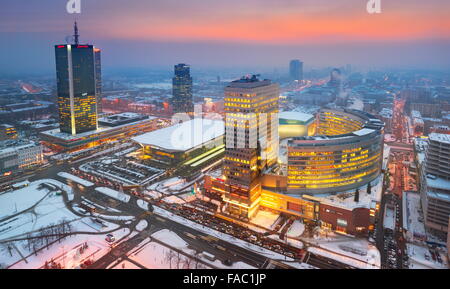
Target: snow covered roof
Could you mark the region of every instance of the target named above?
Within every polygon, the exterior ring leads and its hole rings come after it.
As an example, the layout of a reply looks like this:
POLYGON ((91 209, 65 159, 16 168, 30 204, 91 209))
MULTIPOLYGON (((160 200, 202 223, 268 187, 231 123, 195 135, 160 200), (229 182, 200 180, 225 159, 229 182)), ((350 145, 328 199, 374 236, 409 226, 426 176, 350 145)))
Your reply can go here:
POLYGON ((356 131, 355 131, 352 133, 358 136, 363 136, 371 133, 375 131, 373 129, 363 128, 363 129, 356 131))
POLYGON ((450 144, 450 135, 444 134, 434 133, 430 133, 429 135, 429 139, 432 141, 440 142, 443 143, 450 144))
POLYGON ((168 127, 154 131, 132 138, 132 140, 146 146, 153 146, 172 151, 185 151, 203 144, 209 141, 224 135, 225 131, 224 122, 221 120, 213 120, 197 118, 196 119, 188 121, 168 127))
MULTIPOLYGON (((281 112, 279 113, 280 125, 282 121, 283 120, 290 121, 290 120, 298 122, 301 124, 306 124, 314 120, 314 116, 310 114, 299 112, 291 111, 287 111, 285 112, 281 112)), ((289 122, 285 124, 292 124, 289 122)), ((298 124, 296 123, 291 123, 294 124, 298 124)))

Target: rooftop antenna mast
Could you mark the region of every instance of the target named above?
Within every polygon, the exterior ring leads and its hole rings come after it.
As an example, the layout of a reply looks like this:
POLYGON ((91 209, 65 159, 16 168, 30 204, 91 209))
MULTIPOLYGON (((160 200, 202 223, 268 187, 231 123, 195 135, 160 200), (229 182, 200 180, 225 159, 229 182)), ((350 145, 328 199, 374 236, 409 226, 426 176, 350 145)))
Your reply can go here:
POLYGON ((79 43, 79 37, 78 30, 77 21, 75 21, 74 26, 74 39, 75 45, 78 45, 79 43))

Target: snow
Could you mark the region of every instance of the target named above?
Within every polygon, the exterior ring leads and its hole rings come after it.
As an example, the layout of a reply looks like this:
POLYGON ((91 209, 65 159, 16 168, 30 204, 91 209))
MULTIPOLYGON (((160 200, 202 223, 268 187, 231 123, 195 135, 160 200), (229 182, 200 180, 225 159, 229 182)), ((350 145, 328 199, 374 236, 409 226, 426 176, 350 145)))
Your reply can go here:
MULTIPOLYGON (((94 259, 102 256, 109 250, 109 246, 105 240, 106 233, 97 235, 79 234, 70 236, 63 240, 59 243, 57 242, 49 247, 38 252, 36 256, 26 248, 25 241, 15 242, 16 245, 21 254, 26 257, 26 262, 23 260, 17 251, 12 258, 6 250, 2 256, 8 256, 7 265, 15 264, 10 268, 17 269, 31 269, 43 267, 45 261, 49 261, 52 259, 65 265, 64 268, 76 268, 80 263, 89 258, 93 258, 94 259), (76 251, 76 247, 80 246, 84 242, 88 242, 89 248, 82 254, 76 251)), ((84 219, 89 219, 84 217, 83 220, 74 221, 72 224, 74 232, 94 232, 91 227, 86 224, 84 219)), ((100 232, 110 230, 113 224, 109 223, 100 232)))
POLYGON ((194 260, 193 256, 201 260, 206 263, 211 265, 211 268, 249 269, 257 269, 243 262, 237 262, 229 266, 223 265, 220 260, 212 261, 203 257, 203 255, 189 248, 187 243, 175 233, 166 229, 164 229, 152 234, 152 238, 158 240, 159 242, 147 241, 146 244, 132 253, 129 258, 148 268, 162 269, 177 268, 177 259, 180 257, 179 268, 191 269, 198 268, 207 268, 209 267, 194 260), (167 256, 171 252, 174 256, 171 262, 171 264, 167 256), (170 247, 180 250, 184 253, 179 253, 169 248, 170 247), (160 242, 168 245, 167 247, 159 243, 160 242), (185 262, 188 258, 191 262, 185 262))
POLYGON ((180 197, 172 195, 172 196, 165 197, 163 200, 165 202, 172 204, 183 204, 187 201, 185 201, 180 197))
POLYGON ((298 237, 304 233, 305 227, 303 223, 299 220, 295 220, 294 222, 288 231, 287 234, 288 237, 298 237))
MULTIPOLYGON (((79 218, 68 210, 65 206, 62 195, 58 195, 54 192, 50 192, 46 189, 38 190, 39 185, 43 183, 47 183, 51 180, 40 180, 41 181, 32 182, 28 187, 0 195, 0 218, 4 220, 0 224, 0 240, 8 239, 22 236, 27 233, 59 222, 63 220, 72 221, 79 218), (23 213, 8 219, 4 218, 21 212, 23 213)), ((51 179, 53 184, 62 186, 63 184, 51 179)))
POLYGON ((148 210, 149 209, 148 204, 149 203, 141 199, 138 199, 137 202, 138 206, 143 209, 146 210, 148 210))
POLYGON ((426 246, 421 246, 408 243, 407 246, 407 252, 409 257, 410 267, 414 268, 433 269, 448 269, 445 263, 446 258, 441 254, 441 257, 444 263, 439 263, 433 260, 431 254, 426 246))
POLYGON ((163 229, 151 235, 153 238, 163 242, 173 247, 178 248, 184 248, 188 246, 188 244, 175 233, 167 229, 163 229))
POLYGON ((130 198, 131 198, 130 196, 112 189, 105 187, 99 187, 95 189, 95 190, 99 192, 112 198, 126 203, 129 202, 130 198))
MULTIPOLYGON (((173 258, 170 262, 166 256, 170 253, 178 257, 178 253, 171 250, 171 249, 164 246, 158 243, 152 242, 148 242, 148 239, 146 239, 147 243, 143 246, 129 255, 129 259, 134 261, 149 269, 163 269, 176 268, 176 261, 177 257, 173 258)), ((186 257, 180 254, 180 259, 184 261, 186 257)), ((192 261, 191 269, 196 268, 192 266, 195 263, 192 261)), ((183 262, 180 262, 180 268, 184 265, 183 262)))
POLYGON ((147 229, 148 224, 146 220, 142 220, 136 225, 135 229, 138 231, 143 231, 146 227, 147 229))
POLYGON ((387 206, 386 205, 385 211, 385 215, 383 219, 383 224, 384 228, 390 229, 393 230, 395 229, 395 211, 387 206))
POLYGON ((157 130, 132 138, 132 140, 142 145, 159 147, 167 150, 178 151, 185 151, 194 148, 219 137, 223 136, 225 127, 223 120, 214 120, 195 118, 195 119, 157 130))
POLYGON ((9 192, 4 193, 0 195, 0 219, 10 215, 20 212, 29 208, 35 204, 49 193, 49 190, 45 188, 38 190, 38 187, 42 184, 42 181, 33 182, 27 187, 17 190, 9 192))
POLYGON ((329 232, 325 230, 319 232, 327 234, 326 235, 316 237, 313 239, 305 238, 301 239, 311 244, 312 245, 308 249, 318 250, 318 254, 323 253, 324 257, 330 256, 334 259, 358 268, 368 267, 379 268, 381 264, 381 257, 377 248, 364 238, 358 238, 337 234, 333 232, 329 232))
POLYGON ((68 179, 82 185, 86 187, 90 187, 94 185, 94 183, 90 182, 78 177, 68 173, 64 172, 59 172, 57 175, 64 178, 68 179))
POLYGON ((348 265, 361 269, 378 269, 379 267, 371 265, 371 264, 351 258, 338 254, 319 248, 313 247, 309 247, 308 250, 309 252, 329 258, 348 265))
POLYGON ((186 225, 199 231, 210 235, 216 237, 225 241, 245 248, 252 251, 256 252, 269 258, 278 259, 291 260, 292 262, 293 259, 280 254, 242 240, 221 232, 215 230, 206 226, 200 224, 184 218, 174 214, 159 207, 153 205, 154 213, 170 219, 173 221, 186 225))
POLYGON ((425 241, 426 235, 424 223, 419 221, 424 219, 419 212, 421 211, 420 195, 418 193, 406 191, 404 192, 403 205, 404 215, 403 213, 404 228, 407 232, 406 237, 408 241, 416 241, 420 239, 425 241))
POLYGON ((275 223, 279 216, 279 214, 276 214, 268 211, 260 210, 256 214, 253 219, 252 217, 251 223, 261 226, 270 230, 271 228, 272 230, 275 225, 275 223))
POLYGON ((134 264, 128 261, 124 261, 111 268, 109 269, 142 269, 134 264))

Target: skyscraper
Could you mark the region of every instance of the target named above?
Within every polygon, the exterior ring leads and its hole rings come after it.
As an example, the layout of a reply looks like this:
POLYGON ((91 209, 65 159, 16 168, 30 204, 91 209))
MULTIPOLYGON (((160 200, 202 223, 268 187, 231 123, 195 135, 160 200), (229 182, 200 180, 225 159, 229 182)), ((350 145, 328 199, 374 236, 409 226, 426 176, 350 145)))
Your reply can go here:
POLYGON ((303 63, 299 60, 291 60, 290 63, 290 76, 291 80, 303 81, 303 63))
POLYGON ((95 68, 95 72, 96 92, 97 111, 97 115, 103 112, 102 107, 102 86, 101 65, 101 50, 98 48, 94 48, 95 68))
POLYGON ((79 45, 79 39, 77 23, 75 21, 74 30, 74 44, 55 45, 57 81, 57 96, 59 115, 60 131, 74 135, 89 131, 96 130, 98 125, 97 120, 97 100, 96 91, 97 79, 95 47, 87 44, 79 45))
POLYGON ((193 83, 192 78, 190 75, 190 66, 185 64, 177 64, 174 68, 175 74, 172 80, 173 84, 173 96, 171 102, 173 108, 173 112, 178 113, 189 112, 193 112, 194 107, 193 102, 193 93, 192 89, 193 83))
POLYGON ((279 85, 273 83, 269 80, 259 80, 255 75, 251 77, 244 77, 239 80, 231 82, 225 89, 226 135, 226 147, 224 163, 224 173, 228 189, 223 198, 226 203, 226 211, 233 216, 248 220, 257 211, 259 204, 259 198, 261 193, 260 176, 261 171, 277 162, 279 145, 278 138, 278 111, 279 85))

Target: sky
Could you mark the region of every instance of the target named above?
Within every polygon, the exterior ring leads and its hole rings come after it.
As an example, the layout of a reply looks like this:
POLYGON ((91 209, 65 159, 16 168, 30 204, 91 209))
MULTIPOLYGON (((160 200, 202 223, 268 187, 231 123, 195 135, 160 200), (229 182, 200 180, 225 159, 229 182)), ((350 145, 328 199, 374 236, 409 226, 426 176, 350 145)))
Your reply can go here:
POLYGON ((136 68, 169 67, 178 62, 183 62, 200 67, 286 67, 290 59, 302 59, 307 67, 340 66, 349 63, 356 66, 372 67, 449 68, 450 62, 450 0, 381 0, 382 14, 369 14, 366 10, 367 0, 138 0, 81 0, 81 14, 67 14, 66 9, 67 0, 2 0, 0 12, 0 37, 3 43, 0 47, 0 74, 33 72, 51 73, 54 69, 54 54, 53 45, 64 43, 67 36, 72 34, 73 20, 78 20, 82 42, 87 42, 95 45, 103 50, 103 66, 107 68, 136 68))

